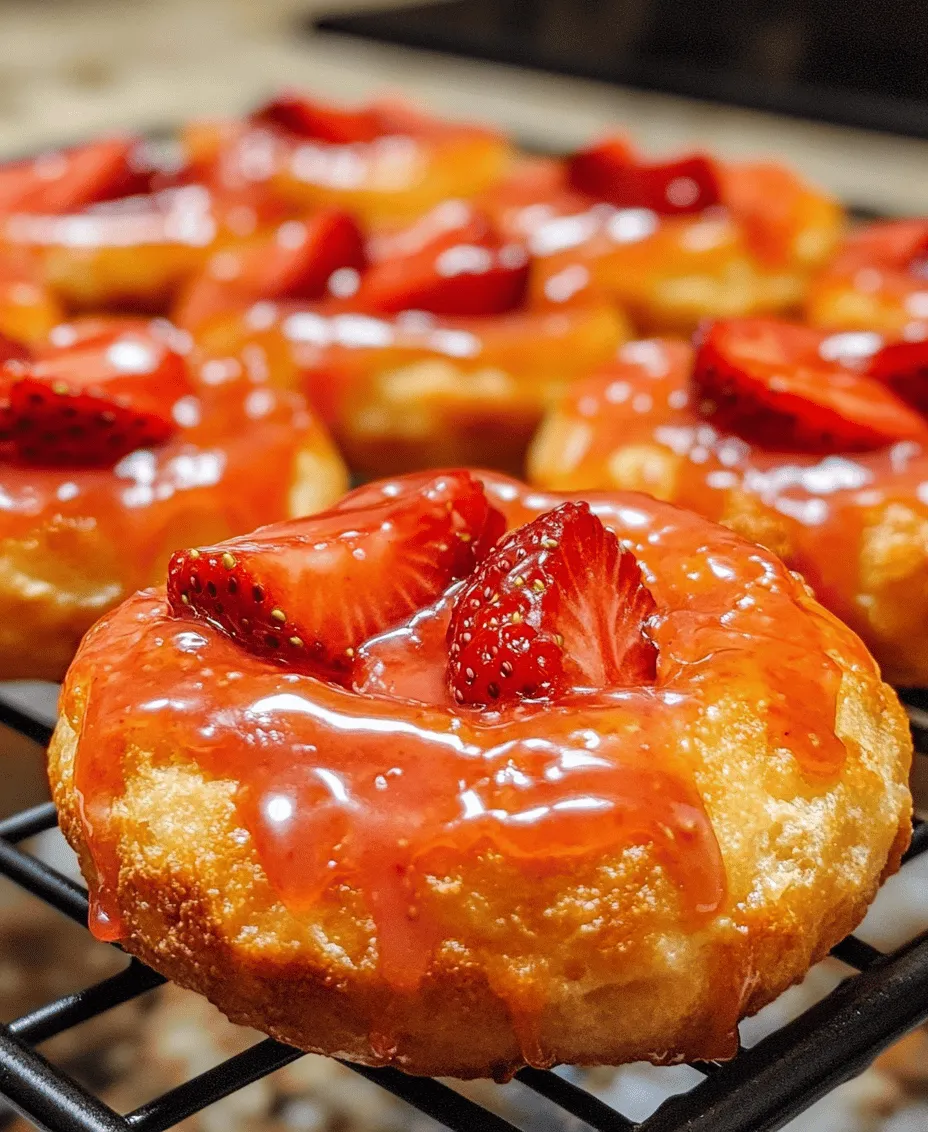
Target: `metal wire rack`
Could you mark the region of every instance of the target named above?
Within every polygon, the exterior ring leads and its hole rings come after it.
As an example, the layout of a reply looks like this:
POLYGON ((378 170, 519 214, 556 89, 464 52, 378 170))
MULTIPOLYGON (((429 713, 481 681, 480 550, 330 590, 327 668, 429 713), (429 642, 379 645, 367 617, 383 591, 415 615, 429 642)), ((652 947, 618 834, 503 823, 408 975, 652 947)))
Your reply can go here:
MULTIPOLYGON (((551 1119, 533 1122, 529 1132, 543 1132, 567 1113, 596 1132, 773 1132, 840 1083, 862 1071, 884 1048, 928 1017, 928 932, 887 955, 853 935, 844 940, 831 953, 852 971, 827 997, 726 1064, 694 1063, 703 1080, 687 1092, 672 1097, 639 1124, 557 1073, 525 1068, 516 1078, 549 1105, 551 1119)), ((124 1116, 117 1113, 52 1064, 36 1049, 42 1042, 161 985, 166 980, 134 959, 123 970, 102 982, 46 1004, 0 1028, 0 1098, 43 1132, 163 1132, 217 1101, 301 1057, 301 1052, 268 1038, 124 1116)), ((20 847, 26 840, 57 825, 54 807, 48 802, 0 821, 0 874, 80 924, 86 924, 87 900, 84 888, 20 847)), ((455 1132, 519 1132, 516 1126, 436 1080, 409 1077, 396 1070, 347 1066, 455 1132)), ((0 723, 43 745, 50 739, 50 729, 40 718, 0 700, 0 723)), ((918 749, 928 752, 928 697, 915 695, 908 704, 918 749)), ((916 820, 907 862, 928 851, 928 822, 916 820)))

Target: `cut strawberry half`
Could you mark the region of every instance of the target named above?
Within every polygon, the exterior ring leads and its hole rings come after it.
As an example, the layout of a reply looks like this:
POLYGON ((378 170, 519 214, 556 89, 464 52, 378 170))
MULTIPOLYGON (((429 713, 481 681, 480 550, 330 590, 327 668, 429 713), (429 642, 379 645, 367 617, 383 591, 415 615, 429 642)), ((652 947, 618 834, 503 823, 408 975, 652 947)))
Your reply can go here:
MULTIPOLYGON (((420 310, 440 315, 470 317, 499 314, 515 309, 523 302, 529 276, 529 256, 523 244, 503 242, 495 233, 488 219, 472 213, 461 225, 439 232, 415 251, 386 258, 373 265, 364 276, 354 304, 369 312, 396 313, 407 310, 420 310)), ((401 246, 398 237, 393 246, 401 246)))
POLYGON ((252 113, 252 120, 258 124, 269 125, 301 137, 327 142, 331 144, 348 144, 372 141, 382 133, 381 123, 376 113, 371 109, 348 110, 307 98, 298 94, 285 92, 252 113))
POLYGON ((568 177, 573 188, 620 208, 648 208, 660 214, 679 214, 696 213, 721 202, 721 185, 714 163, 705 155, 695 154, 664 163, 646 163, 637 158, 629 144, 621 138, 609 138, 575 154, 568 161, 568 177))
POLYGON ((869 376, 884 384, 901 399, 923 415, 928 415, 928 340, 892 343, 881 348, 870 359, 866 371, 869 376))
POLYGON ((701 413, 720 429, 740 434, 747 440, 775 450, 819 453, 874 450, 903 439, 925 435, 925 422, 880 382, 853 372, 822 357, 818 349, 826 335, 811 329, 774 320, 757 318, 718 321, 708 329, 696 353, 693 380, 701 413))
POLYGON ((364 238, 357 224, 349 214, 340 210, 327 209, 304 221, 289 221, 281 225, 269 236, 252 240, 239 247, 224 248, 213 256, 203 274, 194 281, 174 312, 175 322, 186 327, 197 326, 214 316, 261 299, 316 300, 325 295, 328 282, 335 272, 347 267, 359 273, 365 262, 364 238))
POLYGON ((31 355, 30 349, 22 343, 0 332, 0 365, 9 361, 14 360, 23 361, 28 359, 31 355))
POLYGON ((77 210, 88 205, 148 191, 151 173, 134 160, 139 144, 136 138, 112 138, 72 149, 43 155, 33 160, 0 167, 0 213, 19 212, 61 214, 77 210))
POLYGON ((648 618, 657 610, 653 598, 642 582, 636 560, 590 510, 588 504, 570 502, 544 514, 504 538, 476 570, 457 596, 448 630, 449 685, 457 703, 485 706, 528 698, 552 698, 571 688, 601 689, 646 683, 655 679, 657 652, 646 632, 648 618))
POLYGON ((201 617, 223 630, 251 652, 273 662, 345 682, 356 651, 367 639, 399 623, 441 595, 451 582, 472 571, 481 534, 493 512, 480 483, 464 471, 436 475, 414 492, 372 504, 342 508, 260 529, 254 534, 211 547, 176 552, 168 571, 168 599, 175 614, 201 617))
POLYGON ((4 439, 12 443, 14 455, 27 463, 57 466, 111 464, 135 449, 163 444, 177 429, 171 410, 178 400, 191 392, 184 359, 143 323, 120 325, 117 320, 93 320, 82 329, 58 328, 65 345, 44 347, 31 362, 14 361, 6 363, 3 405, 4 439))

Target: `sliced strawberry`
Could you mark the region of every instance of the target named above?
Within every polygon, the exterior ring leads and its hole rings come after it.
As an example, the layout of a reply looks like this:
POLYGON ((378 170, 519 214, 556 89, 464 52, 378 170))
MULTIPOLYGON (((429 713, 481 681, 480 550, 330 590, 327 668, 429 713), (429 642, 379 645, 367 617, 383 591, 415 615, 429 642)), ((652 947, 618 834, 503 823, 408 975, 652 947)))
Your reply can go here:
POLYGON ((284 92, 254 112, 251 117, 254 122, 275 127, 300 136, 334 144, 347 144, 372 141, 383 132, 377 114, 371 109, 348 110, 311 99, 296 93, 284 92))
POLYGON ((822 358, 818 348, 826 335, 814 330, 767 318, 721 320, 710 327, 696 353, 693 380, 700 402, 700 411, 721 429, 738 433, 746 439, 772 449, 812 452, 863 451, 883 447, 899 440, 925 434, 925 423, 881 383, 822 358))
POLYGON ((205 618, 239 641, 248 650, 271 661, 334 679, 346 680, 355 651, 365 640, 395 625, 442 594, 450 583, 473 570, 476 546, 492 512, 481 484, 464 471, 436 475, 416 491, 377 503, 342 508, 260 529, 254 534, 212 547, 175 552, 168 570, 168 598, 175 613, 205 618))
MULTIPOLYGON (((417 492, 427 485, 438 475, 454 476, 461 473, 448 469, 433 469, 412 473, 408 473, 393 479, 386 479, 365 484, 350 491, 337 503, 335 509, 342 510, 366 507, 390 499, 398 499, 417 492)), ((474 544, 475 561, 482 561, 506 531, 506 521, 502 512, 491 506, 483 527, 474 544)))
POLYGON ((655 602, 642 582, 636 560, 585 504, 570 502, 544 514, 505 537, 476 569, 457 597, 448 630, 449 683, 456 702, 483 705, 516 701, 524 697, 551 698, 572 687, 605 688, 641 683, 654 679, 657 651, 645 634, 646 621, 655 611, 655 602))
POLYGON ((239 247, 224 248, 213 256, 202 275, 194 281, 173 316, 179 325, 193 327, 218 314, 264 299, 314 300, 324 296, 329 279, 337 270, 347 267, 359 272, 365 264, 364 238, 354 219, 342 210, 327 209, 304 221, 289 221, 278 227, 272 234, 248 242, 239 247))
POLYGON ((71 149, 43 155, 33 160, 0 167, 0 213, 21 212, 59 214, 74 211, 88 205, 146 191, 151 174, 133 160, 140 143, 135 138, 112 138, 71 149))
POLYGON ((177 429, 171 411, 178 400, 190 392, 185 360, 143 322, 95 319, 82 326, 57 328, 60 344, 42 348, 31 363, 11 362, 6 364, 3 412, 4 439, 12 442, 15 457, 30 463, 54 465, 109 465, 135 449, 164 443, 177 429))
POLYGON ((620 138, 609 138, 575 154, 568 161, 569 182, 575 189, 621 208, 647 208, 661 214, 697 213, 721 201, 721 191, 719 177, 713 162, 705 155, 695 154, 664 163, 647 163, 638 159, 627 142, 620 138))
MULTIPOLYGON (((470 317, 504 313, 520 305, 524 298, 529 272, 529 256, 521 244, 503 242, 495 233, 487 218, 470 212, 460 225, 441 230, 409 254, 395 254, 374 264, 365 275, 353 303, 366 311, 381 313, 396 313, 406 310, 419 310, 441 315, 470 317)), ((410 231, 410 243, 415 247, 415 232, 410 231)), ((398 236, 393 242, 395 249, 402 246, 398 236)))
POLYGON ((15 360, 21 361, 26 360, 31 356, 31 352, 27 346, 20 342, 0 332, 0 365, 8 361, 15 360))
POLYGON ((901 399, 924 415, 928 415, 928 340, 892 343, 881 348, 870 359, 866 371, 869 376, 883 383, 901 399))

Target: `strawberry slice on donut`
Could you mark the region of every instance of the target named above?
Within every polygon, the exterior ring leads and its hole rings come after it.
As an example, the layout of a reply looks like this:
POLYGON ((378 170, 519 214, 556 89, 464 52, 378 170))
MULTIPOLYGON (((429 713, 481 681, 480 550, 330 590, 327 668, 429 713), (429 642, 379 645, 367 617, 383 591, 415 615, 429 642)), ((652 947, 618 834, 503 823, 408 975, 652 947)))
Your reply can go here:
POLYGON ((30 350, 26 345, 13 338, 0 332, 0 365, 9 361, 14 360, 24 361, 30 357, 30 350))
MULTIPOLYGON (((523 244, 503 241, 487 217, 469 209, 461 222, 423 239, 418 247, 403 254, 403 241, 399 236, 391 239, 393 253, 371 266, 364 276, 354 302, 363 309, 374 313, 389 314, 409 310, 419 310, 439 315, 470 317, 501 314, 514 309, 523 302, 529 275, 529 256, 523 244)), ((414 244, 417 233, 411 230, 408 234, 410 244, 414 244)), ((417 226, 424 234, 427 230, 424 222, 417 226)))
POLYGON ((620 208, 646 208, 663 215, 697 213, 722 201, 720 179, 714 164, 707 156, 697 153, 666 162, 650 163, 642 161, 634 152, 628 142, 619 137, 610 137, 574 154, 568 162, 568 179, 573 188, 620 208))
POLYGON ((16 212, 62 214, 93 204, 147 191, 150 175, 135 158, 140 145, 137 138, 116 138, 98 141, 70 149, 44 154, 33 160, 7 165, 0 169, 0 213, 16 212))
POLYGON ((928 340, 890 343, 879 350, 870 358, 866 371, 869 376, 883 383, 902 400, 923 415, 928 415, 928 340))
POLYGON ((300 137, 335 144, 353 144, 372 141, 385 131, 377 113, 371 108, 351 110, 314 100, 297 93, 283 92, 254 112, 250 119, 257 124, 271 126, 300 137))
POLYGON ((925 422, 879 380, 852 371, 822 356, 819 348, 826 335, 813 329, 761 317, 717 321, 705 332, 696 353, 693 380, 701 413, 723 430, 738 433, 746 439, 775 450, 817 453, 873 450, 904 439, 925 435, 925 422))
POLYGON ((211 622, 253 653, 274 662, 335 680, 347 681, 356 649, 367 639, 399 623, 440 596, 453 581, 471 572, 486 525, 497 520, 480 483, 464 471, 435 475, 416 490, 396 498, 341 507, 309 517, 271 525, 252 534, 214 546, 175 552, 169 564, 167 594, 172 609, 178 616, 191 616, 211 622))
POLYGON ((177 400, 191 392, 184 359, 144 323, 124 325, 117 320, 90 320, 86 327, 60 328, 63 344, 43 347, 32 360, 6 361, 2 373, 2 405, 3 439, 11 444, 14 456, 25 463, 54 466, 109 466, 131 451, 164 443, 178 428, 171 412, 177 400))
POLYGON ((481 563, 456 598, 448 629, 449 685, 457 703, 487 706, 531 698, 551 698, 571 688, 607 688, 638 684, 654 680, 657 652, 645 629, 657 606, 643 583, 637 562, 584 503, 568 502, 544 514, 505 537, 481 563))

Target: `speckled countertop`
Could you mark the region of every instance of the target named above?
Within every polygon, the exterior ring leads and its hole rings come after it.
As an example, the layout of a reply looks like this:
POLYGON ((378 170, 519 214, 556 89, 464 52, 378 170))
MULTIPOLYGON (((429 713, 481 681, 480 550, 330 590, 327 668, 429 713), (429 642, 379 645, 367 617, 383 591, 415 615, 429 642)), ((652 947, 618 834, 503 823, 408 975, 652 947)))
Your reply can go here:
POLYGON ((488 64, 455 59, 299 31, 311 12, 360 7, 365 0, 109 0, 0 0, 0 157, 114 128, 163 126, 191 115, 237 111, 279 84, 300 83, 349 101, 385 87, 403 89, 444 114, 492 119, 538 145, 569 146, 612 124, 627 125, 647 148, 657 151, 701 141, 728 155, 781 155, 855 204, 891 213, 928 212, 928 143, 805 122, 488 64))

